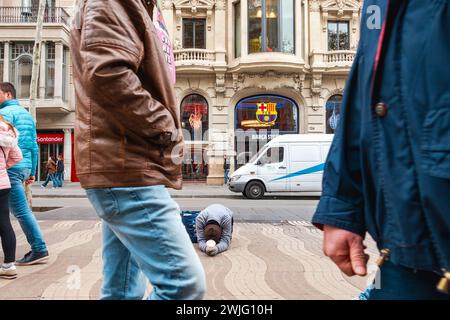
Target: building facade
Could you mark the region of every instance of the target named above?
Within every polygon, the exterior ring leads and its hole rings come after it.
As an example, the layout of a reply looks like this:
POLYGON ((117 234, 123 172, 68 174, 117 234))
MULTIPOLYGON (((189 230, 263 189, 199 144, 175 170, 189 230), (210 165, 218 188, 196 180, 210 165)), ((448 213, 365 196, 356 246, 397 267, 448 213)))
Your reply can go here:
POLYGON ((183 168, 185 179, 206 179, 208 183, 219 184, 223 182, 223 154, 233 159, 231 166, 235 167, 245 162, 269 140, 278 134, 295 133, 333 133, 338 121, 343 89, 357 48, 362 1, 346 0, 161 0, 161 6, 174 43, 177 72, 177 82, 176 89, 183 127, 187 133, 186 161, 183 168), (266 122, 260 114, 268 115, 266 122))
MULTIPOLYGON (((45 164, 50 155, 54 156, 63 155, 66 169, 65 180, 76 180, 76 176, 73 162, 73 149, 72 145, 74 121, 74 93, 70 73, 69 37, 70 23, 70 17, 74 1, 48 0, 44 18, 43 37, 43 44, 41 48, 41 65, 39 75, 39 85, 37 106, 36 110, 39 152, 38 180, 44 180, 46 175, 45 164)), ((13 83, 17 90, 17 97, 26 108, 29 104, 33 52, 38 6, 39 0, 0 0, 0 80, 13 83)))
MULTIPOLYGON (((279 134, 296 133, 333 133, 338 121, 343 89, 355 54, 359 36, 359 28, 362 0, 159 0, 173 44, 177 74, 176 92, 186 144, 183 174, 185 180, 219 184, 223 183, 223 155, 230 157, 232 169, 245 162, 269 140, 279 134)), ((37 109, 37 123, 41 141, 41 161, 50 153, 64 151, 66 166, 73 167, 71 148, 74 114, 74 95, 70 72, 70 57, 67 51, 69 32, 66 16, 70 16, 74 0, 49 1, 44 30, 39 105, 37 109)), ((26 17, 34 17, 33 0, 0 0, 0 75, 4 80, 15 83, 26 103, 31 68, 29 64, 35 25, 31 19, 24 21, 26 17)), ((66 178, 76 180, 76 176, 66 178)))

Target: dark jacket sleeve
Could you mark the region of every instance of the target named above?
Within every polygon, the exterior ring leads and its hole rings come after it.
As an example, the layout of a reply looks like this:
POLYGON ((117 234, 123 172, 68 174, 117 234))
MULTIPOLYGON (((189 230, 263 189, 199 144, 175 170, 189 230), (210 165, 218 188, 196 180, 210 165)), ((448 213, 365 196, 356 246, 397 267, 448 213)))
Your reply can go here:
POLYGON ((323 187, 322 196, 312 221, 314 225, 322 229, 324 225, 329 225, 350 231, 360 235, 364 235, 366 231, 364 220, 363 201, 360 157, 360 111, 354 92, 357 84, 358 64, 357 56, 347 83, 341 110, 341 116, 329 154, 324 168, 323 187))

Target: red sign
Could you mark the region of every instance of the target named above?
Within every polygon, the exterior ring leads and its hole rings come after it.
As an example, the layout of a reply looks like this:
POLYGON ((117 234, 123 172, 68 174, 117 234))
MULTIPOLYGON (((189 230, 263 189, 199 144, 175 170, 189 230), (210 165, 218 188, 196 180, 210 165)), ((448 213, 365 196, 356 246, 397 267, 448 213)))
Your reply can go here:
POLYGON ((37 137, 37 143, 40 144, 60 144, 64 143, 64 134, 38 134, 37 137))

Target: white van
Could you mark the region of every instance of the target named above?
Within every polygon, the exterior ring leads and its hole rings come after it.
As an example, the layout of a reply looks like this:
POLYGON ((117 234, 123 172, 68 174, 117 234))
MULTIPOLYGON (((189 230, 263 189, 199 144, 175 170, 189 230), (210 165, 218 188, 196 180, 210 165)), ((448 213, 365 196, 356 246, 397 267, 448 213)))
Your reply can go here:
POLYGON ((229 189, 234 192, 240 192, 249 199, 261 199, 266 192, 320 192, 322 188, 322 180, 324 165, 334 135, 324 134, 290 134, 277 137, 268 143, 246 164, 234 172, 231 176, 228 185, 229 189))

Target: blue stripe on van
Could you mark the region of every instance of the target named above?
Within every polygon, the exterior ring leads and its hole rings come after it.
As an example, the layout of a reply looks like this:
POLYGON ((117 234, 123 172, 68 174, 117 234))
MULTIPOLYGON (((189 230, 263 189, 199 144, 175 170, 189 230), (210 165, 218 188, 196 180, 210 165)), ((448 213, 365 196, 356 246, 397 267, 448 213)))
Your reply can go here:
POLYGON ((280 180, 298 176, 312 173, 319 172, 324 170, 325 163, 305 169, 282 177, 271 180, 271 182, 278 181, 280 180))

